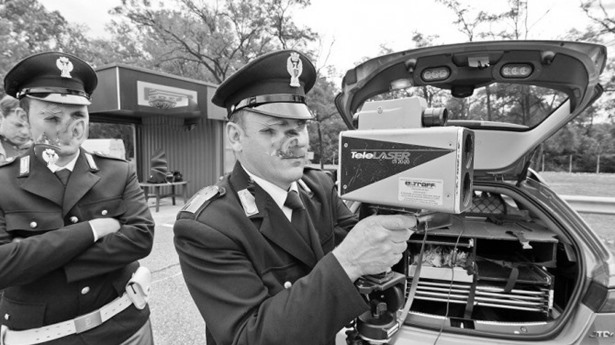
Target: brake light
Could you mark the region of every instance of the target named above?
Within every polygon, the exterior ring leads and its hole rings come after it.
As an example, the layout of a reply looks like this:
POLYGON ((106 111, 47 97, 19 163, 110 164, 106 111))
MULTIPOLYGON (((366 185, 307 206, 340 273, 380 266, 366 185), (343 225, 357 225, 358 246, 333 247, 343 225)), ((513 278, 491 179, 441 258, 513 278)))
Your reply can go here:
POLYGON ((501 73, 502 77, 507 78, 526 78, 533 72, 533 68, 531 64, 513 63, 515 64, 505 64, 501 69, 501 73))
POLYGON ((445 66, 441 66, 443 67, 429 68, 424 70, 421 74, 421 78, 426 82, 441 81, 447 79, 451 74, 451 72, 449 68, 445 66))
POLYGON ((583 303, 595 312, 604 313, 610 313, 615 312, 615 289, 610 289, 599 283, 595 281, 592 281, 583 299, 583 303))

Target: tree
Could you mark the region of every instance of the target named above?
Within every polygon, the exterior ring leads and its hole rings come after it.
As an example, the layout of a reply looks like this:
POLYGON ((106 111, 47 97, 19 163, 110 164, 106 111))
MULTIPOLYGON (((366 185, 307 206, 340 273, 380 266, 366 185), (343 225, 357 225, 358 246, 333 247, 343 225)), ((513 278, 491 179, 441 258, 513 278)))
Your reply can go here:
POLYGON ((134 47, 132 43, 120 44, 123 40, 90 40, 83 35, 85 31, 82 27, 68 23, 58 11, 49 11, 36 0, 0 0, 0 46, 4 47, 0 58, 0 75, 4 76, 12 66, 23 58, 29 55, 51 50, 65 52, 73 54, 96 66, 113 62, 128 62, 143 61, 143 57, 138 50, 129 47, 134 47))
POLYGON ((111 11, 119 18, 113 26, 125 30, 133 26, 139 34, 139 42, 143 49, 149 53, 158 69, 188 77, 219 83, 250 60, 267 52, 277 49, 293 48, 305 51, 306 45, 318 36, 307 28, 298 28, 291 19, 292 9, 309 5, 309 0, 227 0, 216 2, 200 0, 174 0, 170 5, 155 7, 147 0, 123 0, 121 5, 111 11))
POLYGON ((321 76, 317 80, 313 89, 308 93, 307 102, 315 117, 313 123, 310 127, 310 138, 311 148, 315 155, 315 161, 319 161, 322 164, 329 163, 333 163, 337 156, 338 146, 338 136, 340 131, 346 129, 334 105, 334 97, 338 90, 331 81, 321 76))
POLYGON ((0 60, 0 75, 4 76, 16 62, 29 55, 49 50, 68 51, 80 41, 85 41, 78 27, 69 25, 58 11, 49 12, 35 0, 0 0, 0 45, 3 50, 0 60))
POLYGON ((581 3, 581 8, 586 14, 598 27, 598 35, 607 34, 615 34, 615 14, 609 12, 606 6, 604 5, 602 0, 590 0, 581 3))
MULTIPOLYGON (((581 3, 581 8, 595 25, 594 27, 590 28, 585 33, 577 34, 581 39, 593 42, 610 42, 611 47, 615 39, 615 12, 611 6, 610 10, 604 5, 602 0, 589 0, 581 3)), ((611 56, 601 79, 604 88, 605 94, 598 103, 597 111, 607 115, 613 120, 615 108, 615 61, 611 56)))

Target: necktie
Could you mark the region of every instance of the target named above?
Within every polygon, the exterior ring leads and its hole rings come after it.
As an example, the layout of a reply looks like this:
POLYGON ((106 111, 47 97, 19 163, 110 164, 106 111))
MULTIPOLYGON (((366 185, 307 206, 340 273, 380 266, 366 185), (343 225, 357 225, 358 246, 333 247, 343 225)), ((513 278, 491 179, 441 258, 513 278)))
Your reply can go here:
POLYGON ((71 171, 67 169, 60 169, 62 170, 57 170, 55 173, 59 180, 65 185, 66 185, 71 173, 71 171))
POLYGON ((284 205, 292 209, 293 211, 299 209, 303 209, 303 205, 299 196, 297 192, 293 190, 292 190, 287 193, 287 197, 285 202, 284 205))
POLYGON ((297 192, 292 190, 288 192, 286 200, 284 205, 292 209, 293 210, 291 220, 292 225, 298 230, 300 234, 309 246, 310 242, 309 232, 308 228, 309 228, 308 222, 307 215, 300 197, 297 192))

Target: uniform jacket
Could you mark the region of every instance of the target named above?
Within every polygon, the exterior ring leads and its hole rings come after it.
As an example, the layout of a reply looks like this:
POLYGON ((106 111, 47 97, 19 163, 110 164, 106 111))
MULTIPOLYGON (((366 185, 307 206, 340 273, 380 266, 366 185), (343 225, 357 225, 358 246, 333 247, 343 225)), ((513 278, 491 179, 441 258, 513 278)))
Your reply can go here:
MULTIPOLYGON (((82 149, 65 189, 59 179, 36 157, 31 149, 27 154, 0 167, 0 289, 5 289, 0 305, 0 323, 14 330, 30 329, 71 319, 99 308, 121 295, 128 280, 139 265, 137 261, 150 253, 153 243, 154 223, 133 168, 126 161, 87 153, 82 149), (111 217, 120 220, 121 229, 94 242, 92 230, 87 221, 98 217, 111 217)), ((118 344, 138 330, 149 318, 149 309, 138 310, 131 306, 99 327, 83 333, 62 338, 48 344, 118 344)))
POLYGON ((181 268, 189 290, 206 323, 208 344, 333 344, 336 333, 355 317, 366 310, 367 306, 335 257, 330 252, 356 222, 356 218, 338 197, 332 179, 319 170, 306 169, 302 180, 308 188, 300 188, 300 195, 309 215, 312 248, 303 240, 271 197, 249 178, 238 163, 233 172, 218 184, 219 194, 202 196, 203 191, 196 194, 185 206, 174 226, 176 248, 179 255, 181 268), (258 212, 248 215, 238 195, 241 190, 251 191, 258 212))

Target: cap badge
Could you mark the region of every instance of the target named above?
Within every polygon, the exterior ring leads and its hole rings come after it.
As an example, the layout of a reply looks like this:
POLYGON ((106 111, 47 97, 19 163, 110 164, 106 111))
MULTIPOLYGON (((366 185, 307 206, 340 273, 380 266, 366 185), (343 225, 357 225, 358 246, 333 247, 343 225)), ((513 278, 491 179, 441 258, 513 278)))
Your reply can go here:
POLYGON ((54 166, 57 161, 59 157, 58 156, 56 152, 52 149, 45 149, 42 153, 42 157, 44 161, 49 165, 47 166, 54 166))
POLYGON ((287 61, 287 70, 291 77, 290 84, 291 87, 300 87, 299 77, 302 73, 303 69, 302 62, 298 53, 291 53, 287 61))
POLYGON ((61 57, 56 60, 56 65, 61 72, 61 77, 66 78, 71 78, 73 77, 69 74, 73 69, 73 65, 71 61, 66 57, 61 57))

